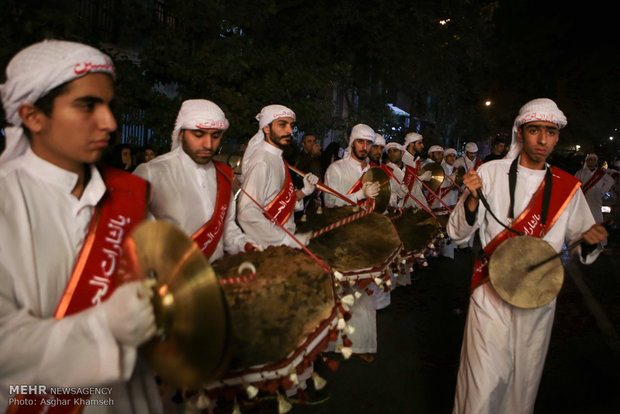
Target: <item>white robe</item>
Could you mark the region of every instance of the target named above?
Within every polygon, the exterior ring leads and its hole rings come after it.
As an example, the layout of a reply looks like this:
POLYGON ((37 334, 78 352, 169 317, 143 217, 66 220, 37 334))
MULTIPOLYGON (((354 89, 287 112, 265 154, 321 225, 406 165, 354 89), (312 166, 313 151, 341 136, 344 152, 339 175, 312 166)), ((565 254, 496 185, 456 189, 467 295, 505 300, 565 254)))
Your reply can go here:
MULTIPOLYGON (((138 166, 134 173, 151 182, 152 186, 151 192, 152 196, 149 208, 152 215, 157 219, 168 220, 185 232, 188 236, 192 236, 207 221, 211 218, 215 205, 217 190, 216 171, 212 161, 205 165, 196 164, 180 146, 170 152, 138 166)), ((222 235, 214 252, 209 259, 212 262, 223 256, 224 252, 234 254, 244 251, 246 243, 255 243, 244 234, 235 222, 236 206, 232 193, 231 195, 222 235)))
MULTIPOLYGON (((243 166, 244 178, 243 189, 265 209, 281 190, 285 180, 285 165, 282 156, 282 150, 264 141, 256 150, 248 165, 243 166)), ((296 248, 301 246, 281 228, 266 218, 262 210, 244 193, 240 192, 238 198, 238 204, 237 221, 245 233, 263 247, 284 245, 296 248)), ((294 234, 296 227, 293 213, 284 224, 285 229, 294 234)), ((296 203, 295 210, 303 209, 303 198, 296 203)))
MULTIPOLYGON (((428 204, 422 190, 422 185, 419 180, 415 179, 414 183, 410 192, 420 203, 416 202, 405 192, 401 190, 398 183, 392 178, 390 180, 390 184, 398 196, 398 202, 397 207, 421 209, 420 202, 424 207, 429 208, 428 204), (407 199, 404 204, 403 203, 405 196, 407 199)), ((394 177, 402 184, 404 184, 404 180, 406 168, 406 164, 416 168, 414 163, 407 164, 403 162, 402 168, 393 163, 390 162, 386 164, 393 169, 394 177)))
MULTIPOLYGON (((352 342, 352 349, 354 353, 376 353, 377 347, 376 314, 377 300, 374 294, 369 296, 364 293, 355 302, 351 309, 351 317, 349 324, 355 328, 355 332, 348 337, 352 342)), ((350 190, 357 181, 369 167, 368 164, 363 170, 360 162, 349 156, 336 161, 329 166, 325 174, 325 184, 329 187, 344 195, 350 190)), ((325 205, 328 207, 339 207, 347 205, 345 201, 325 193, 325 205)), ((352 200, 357 201, 354 197, 350 197, 352 200)), ((330 347, 334 345, 330 342, 330 347)))
MULTIPOLYGON (((461 357, 456 389, 454 413, 528 413, 533 411, 536 396, 549 343, 556 301, 535 309, 520 309, 506 303, 497 294, 490 283, 484 283, 471 294, 461 353, 461 357)), ((557 251, 561 251, 564 243, 576 240, 593 225, 594 221, 582 193, 578 190, 555 224, 543 238, 557 251)), ((510 200, 508 181, 508 173, 512 158, 486 162, 477 170, 483 184, 483 191, 494 214, 506 223, 510 200)), ((469 193, 466 189, 449 219, 447 230, 450 237, 457 243, 471 238, 475 231, 479 228, 481 243, 483 247, 504 229, 487 214, 484 206, 480 203, 475 223, 471 226, 466 222, 464 204, 469 193)), ((519 215, 525 208, 544 177, 546 171, 528 169, 519 165, 515 195, 515 216, 519 215)), ((585 263, 592 263, 601 250, 598 248, 587 256, 585 263)))
POLYGON ((474 160, 470 160, 466 155, 463 155, 455 160, 454 164, 454 168, 463 167, 465 167, 464 168, 466 172, 473 168, 478 160, 477 156, 476 158, 475 156, 474 160))
MULTIPOLYGON (((104 313, 95 307, 58 320, 54 320, 54 313, 66 287, 83 243, 94 208, 105 192, 105 185, 98 171, 91 165, 91 177, 80 200, 70 194, 77 181, 77 175, 59 168, 37 157, 28 149, 24 155, 9 162, 0 169, 0 225, 2 241, 0 245, 0 411, 5 412, 10 384, 39 384, 49 386, 113 386, 114 406, 87 406, 84 412, 156 413, 163 411, 153 376, 140 361, 136 348, 118 345, 110 331, 104 313)), ((109 398, 108 394, 93 398, 109 398)))
MULTIPOLYGON (((450 187, 454 185, 454 173, 455 169, 454 165, 450 165, 443 160, 441 165, 444 169, 446 176, 441 186, 443 188, 450 187)), ((445 204, 451 207, 455 205, 458 201, 459 189, 452 189, 443 199, 445 204)), ((433 208, 437 208, 443 206, 439 201, 435 201, 433 208)))
MULTIPOLYGON (((599 223, 603 221, 602 208, 602 200, 605 193, 611 189, 614 184, 614 179, 609 175, 606 172, 599 181, 592 187, 589 190, 585 195, 586 200, 591 211, 595 221, 599 223)), ((597 170, 591 171, 585 166, 583 168, 577 171, 575 175, 584 185, 597 170)))

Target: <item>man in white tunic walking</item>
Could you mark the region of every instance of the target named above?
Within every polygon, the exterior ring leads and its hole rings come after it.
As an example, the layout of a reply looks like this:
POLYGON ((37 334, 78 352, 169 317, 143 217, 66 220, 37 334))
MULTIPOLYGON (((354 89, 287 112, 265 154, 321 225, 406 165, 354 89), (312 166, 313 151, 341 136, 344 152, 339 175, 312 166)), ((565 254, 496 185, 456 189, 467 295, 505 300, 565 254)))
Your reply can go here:
MULTIPOLYGON (((576 249, 583 263, 593 262, 601 250, 600 243, 607 235, 605 228, 594 221, 576 179, 569 174, 546 164, 546 160, 558 141, 560 129, 566 125, 566 118, 553 101, 544 98, 531 101, 524 105, 515 119, 510 153, 503 159, 483 164, 478 170, 471 168, 464 177, 465 191, 450 217, 447 230, 451 238, 457 242, 468 240, 477 229, 486 257, 493 254, 494 247, 513 234, 492 218, 485 207, 479 204, 479 190, 485 196, 492 212, 512 228, 543 239, 559 252, 564 244, 583 237, 585 243, 576 249), (551 194, 545 195, 545 188, 551 187, 551 194)), ((502 300, 489 282, 486 261, 480 260, 475 263, 468 314, 461 353, 454 408, 455 413, 532 413, 548 347, 556 303, 555 299, 545 306, 532 309, 517 308, 502 300)))

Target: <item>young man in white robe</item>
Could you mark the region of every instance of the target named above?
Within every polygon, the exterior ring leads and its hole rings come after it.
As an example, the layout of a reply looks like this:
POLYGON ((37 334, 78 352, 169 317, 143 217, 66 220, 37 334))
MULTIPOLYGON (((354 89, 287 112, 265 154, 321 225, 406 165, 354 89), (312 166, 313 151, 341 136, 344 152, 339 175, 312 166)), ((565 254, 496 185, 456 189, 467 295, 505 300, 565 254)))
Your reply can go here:
POLYGON ((455 161, 455 168, 463 167, 466 172, 472 169, 476 169, 482 164, 482 160, 477 157, 478 149, 478 145, 474 142, 468 142, 465 147, 465 153, 455 161))
POLYGON ((256 243, 241 231, 236 222, 236 206, 233 195, 236 190, 233 185, 233 176, 230 167, 212 160, 218 149, 229 123, 220 107, 211 101, 200 99, 183 101, 172 134, 172 146, 171 151, 149 162, 139 165, 134 173, 152 183, 152 195, 149 208, 154 218, 168 220, 192 237, 212 263, 226 253, 234 254, 256 248, 256 243))
POLYGON ((602 168, 597 168, 598 162, 598 155, 591 153, 586 156, 583 168, 577 171, 574 175, 582 182, 582 189, 593 216, 596 222, 603 222, 602 207, 603 196, 614 186, 614 179, 602 168))
POLYGON ((262 247, 286 245, 295 248, 301 248, 300 244, 307 245, 309 241, 309 233, 295 233, 296 228, 293 211, 303 209, 303 198, 311 194, 315 189, 318 177, 310 172, 305 175, 302 189, 295 190, 292 183, 291 173, 283 157, 283 151, 291 142, 296 119, 296 115, 291 109, 281 105, 267 105, 256 117, 259 123, 259 129, 249 142, 242 160, 242 175, 243 191, 239 194, 237 219, 240 226, 247 235, 262 247), (278 204, 285 207, 276 211, 269 208, 278 204))
MULTIPOLYGON (((449 220, 447 232, 455 242, 469 239, 478 230, 485 254, 490 257, 495 246, 513 234, 492 218, 479 199, 479 190, 485 196, 491 210, 503 224, 544 240, 559 253, 565 244, 583 237, 585 245, 575 248, 584 264, 594 261, 601 249, 600 243, 607 235, 605 228, 594 221, 576 179, 568 174, 545 163, 558 141, 560 129, 566 125, 566 118, 553 101, 543 98, 527 102, 520 110, 514 122, 511 149, 505 159, 485 163, 478 170, 470 169, 464 177, 465 190, 449 220), (551 186, 551 195, 544 195, 543 187, 551 186), (509 184, 509 176, 516 177, 514 186, 509 184)), ((518 308, 502 300, 489 281, 486 261, 478 260, 475 265, 468 314, 462 346, 453 413, 532 413, 549 343, 556 304, 556 298, 546 305, 532 309, 518 308)))
MULTIPOLYGON (((365 182, 358 191, 352 191, 363 175, 370 168, 368 157, 369 149, 375 141, 375 132, 370 126, 363 124, 357 124, 352 128, 349 139, 349 144, 342 159, 336 161, 329 166, 325 174, 325 185, 346 196, 354 203, 370 198, 376 197, 379 192, 379 184, 375 182, 365 182)), ((352 351, 356 355, 367 361, 372 361, 377 350, 376 315, 376 296, 363 294, 355 302, 351 310, 352 316, 349 322, 356 330, 349 337, 353 344, 352 351)), ((335 196, 325 193, 325 207, 339 207, 347 205, 345 201, 335 196)))
MULTIPOLYGON (((116 169, 96 166, 117 125, 109 106, 114 96, 114 67, 109 57, 89 46, 72 42, 47 40, 25 48, 13 57, 6 70, 6 82, 0 86, 2 101, 8 123, 6 149, 0 156, 0 225, 3 240, 0 244, 0 409, 3 413, 17 396, 10 394, 10 385, 33 385, 49 387, 105 387, 110 393, 87 396, 84 412, 160 413, 162 408, 153 374, 139 357, 137 348, 155 334, 155 327, 149 289, 140 281, 117 285, 118 258, 123 237, 145 217, 148 184, 140 178, 116 169)), ((78 408, 73 399, 80 395, 69 395, 68 405, 78 408)), ((24 399, 31 401, 38 395, 27 394, 24 399)))

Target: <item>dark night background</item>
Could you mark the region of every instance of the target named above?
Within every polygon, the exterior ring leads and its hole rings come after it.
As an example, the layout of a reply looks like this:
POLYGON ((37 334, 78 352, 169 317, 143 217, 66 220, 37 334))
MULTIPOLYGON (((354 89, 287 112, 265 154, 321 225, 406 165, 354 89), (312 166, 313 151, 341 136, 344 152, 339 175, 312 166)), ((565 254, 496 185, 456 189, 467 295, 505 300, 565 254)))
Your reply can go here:
POLYGON ((232 125, 227 135, 230 143, 240 145, 255 133, 254 115, 265 105, 278 102, 296 110, 300 132, 313 131, 326 140, 345 142, 347 130, 356 123, 365 122, 392 139, 401 140, 405 133, 416 128, 424 135, 427 148, 434 143, 460 150, 466 141, 474 140, 485 146, 496 134, 507 136, 519 107, 531 98, 548 97, 555 100, 570 120, 557 149, 562 157, 572 152, 579 143, 582 155, 592 151, 611 163, 618 154, 617 134, 619 109, 619 50, 614 6, 603 2, 574 3, 557 1, 473 0, 361 2, 357 1, 245 0, 230 2, 219 0, 92 0, 66 1, 0 0, 0 63, 4 68, 12 55, 25 46, 46 37, 81 41, 100 47, 113 56, 119 73, 116 114, 121 125, 117 140, 140 146, 150 142, 165 149, 178 107, 184 99, 200 97, 213 100, 224 109, 232 125), (390 102, 409 113, 409 126, 385 109, 390 102), (494 103, 488 108, 482 104, 488 98, 494 103))

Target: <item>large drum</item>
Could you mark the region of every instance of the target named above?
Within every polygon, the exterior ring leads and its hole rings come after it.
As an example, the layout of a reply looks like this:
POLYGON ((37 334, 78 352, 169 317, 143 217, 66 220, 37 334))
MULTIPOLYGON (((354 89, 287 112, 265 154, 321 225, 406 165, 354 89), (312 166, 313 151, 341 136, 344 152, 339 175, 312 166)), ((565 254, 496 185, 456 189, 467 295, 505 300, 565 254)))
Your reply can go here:
MULTIPOLYGON (((333 269, 338 271, 347 282, 367 284, 379 278, 386 278, 386 273, 392 263, 397 260, 402 244, 397 232, 389 218, 373 211, 368 215, 312 238, 308 247, 314 254, 328 262, 333 269)), ((298 223, 297 232, 317 231, 357 213, 359 208, 350 206, 335 208, 323 208, 321 212, 309 213, 305 222, 298 223)))
POLYGON ((401 255, 406 262, 410 264, 417 263, 425 264, 427 257, 435 254, 438 248, 438 244, 444 236, 443 227, 440 221, 432 216, 427 212, 421 209, 405 208, 399 214, 392 217, 392 221, 403 243, 403 250, 401 255))
POLYGON ((221 378, 205 387, 211 396, 245 393, 248 385, 252 385, 261 390, 271 392, 281 387, 286 389, 293 385, 290 380, 292 373, 302 373, 328 344, 330 339, 330 331, 335 330, 339 317, 338 302, 334 293, 333 273, 327 271, 311 257, 299 250, 283 246, 269 248, 262 252, 255 251, 223 257, 211 264, 220 281, 230 314, 231 328, 229 369, 221 378))

